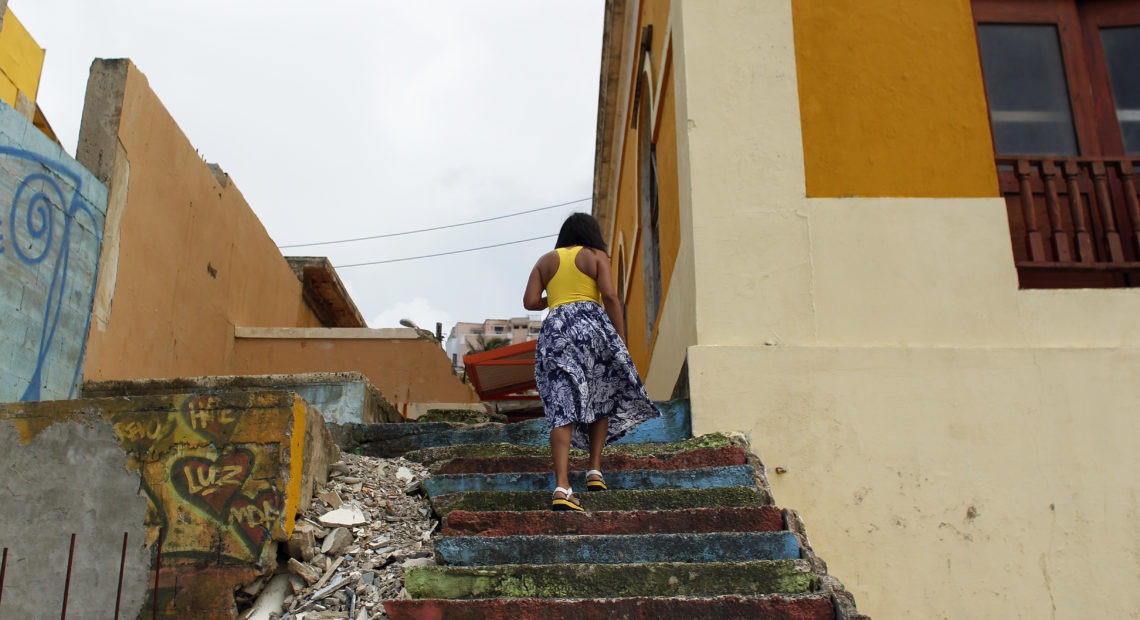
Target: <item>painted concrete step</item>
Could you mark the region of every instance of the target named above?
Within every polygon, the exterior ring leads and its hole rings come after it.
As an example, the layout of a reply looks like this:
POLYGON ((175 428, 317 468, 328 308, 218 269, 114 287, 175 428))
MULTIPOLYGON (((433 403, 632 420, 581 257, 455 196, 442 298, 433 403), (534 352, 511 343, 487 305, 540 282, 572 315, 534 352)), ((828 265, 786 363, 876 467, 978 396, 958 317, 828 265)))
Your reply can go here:
MULTIPOLYGON (((660 456, 634 456, 623 454, 606 455, 603 459, 603 471, 640 470, 651 469, 664 471, 717 466, 735 466, 747 464, 747 452, 739 446, 725 446, 713 448, 704 448, 660 456)), ((434 471, 434 475, 522 472, 549 472, 553 466, 548 450, 543 456, 513 456, 457 457, 442 463, 434 471)), ((588 458, 571 458, 570 471, 589 469, 588 458)))
MULTIPOLYGON (((465 444, 489 444, 504 443, 534 446, 549 446, 549 435, 544 418, 511 424, 493 423, 471 427, 454 427, 446 423, 352 424, 339 426, 332 433, 343 450, 368 456, 390 458, 424 448, 465 444), (414 427, 424 427, 420 431, 414 427)), ((663 416, 646 421, 616 442, 628 444, 679 441, 692 436, 691 421, 688 401, 657 402, 663 416)))
POLYGON ((435 541, 435 556, 438 563, 457 566, 488 566, 508 564, 621 564, 679 562, 705 563, 710 562, 742 562, 758 560, 791 560, 801 558, 798 541, 790 531, 777 532, 738 532, 605 535, 470 537, 441 537, 435 541))
POLYGON ((607 512, 564 512, 542 511, 512 512, 473 512, 461 510, 451 512, 443 521, 441 533, 446 536, 578 535, 657 533, 755 531, 779 531, 785 529, 783 512, 775 506, 748 506, 742 507, 694 508, 678 510, 607 512))
POLYGON ((480 567, 436 566, 409 568, 405 574, 405 587, 412 598, 453 599, 504 597, 515 598, 620 598, 634 596, 707 596, 730 595, 793 594, 818 591, 819 581, 805 560, 759 560, 761 561, 698 564, 682 563, 608 564, 507 565, 480 567))
POLYGON ((836 620, 835 608, 830 596, 825 594, 798 595, 723 596, 713 597, 643 597, 596 599, 542 599, 532 598, 447 600, 441 599, 390 599, 385 601, 385 610, 390 620, 560 620, 570 618, 577 620, 659 620, 666 619, 713 620, 836 620))
MULTIPOLYGON (((750 465, 725 467, 710 467, 675 470, 628 470, 610 471, 605 474, 605 479, 610 491, 685 488, 702 488, 747 486, 755 483, 754 470, 750 465)), ((477 491, 552 491, 554 487, 554 474, 547 472, 507 472, 509 473, 435 475, 424 480, 423 486, 430 497, 450 493, 477 491)), ((573 488, 585 490, 586 486, 585 473, 580 470, 570 474, 570 483, 573 488)))
MULTIPOLYGON (((550 458, 549 444, 535 445, 519 445, 507 443, 494 444, 465 444, 424 448, 406 453, 403 457, 432 466, 457 458, 463 458, 528 456, 550 458)), ((737 445, 731 438, 719 433, 714 433, 672 442, 618 443, 605 446, 602 458, 619 455, 633 457, 662 457, 707 448, 716 448, 737 445)), ((583 450, 571 449, 571 458, 584 458, 588 453, 583 450)))
MULTIPOLYGON (((691 489, 665 489, 634 491, 621 490, 589 493, 585 492, 575 493, 581 500, 586 511, 668 510, 677 509, 752 506, 770 505, 764 496, 755 486, 691 489)), ((442 518, 454 510, 479 511, 550 511, 551 490, 522 492, 496 491, 481 491, 440 495, 431 498, 432 509, 442 518)))

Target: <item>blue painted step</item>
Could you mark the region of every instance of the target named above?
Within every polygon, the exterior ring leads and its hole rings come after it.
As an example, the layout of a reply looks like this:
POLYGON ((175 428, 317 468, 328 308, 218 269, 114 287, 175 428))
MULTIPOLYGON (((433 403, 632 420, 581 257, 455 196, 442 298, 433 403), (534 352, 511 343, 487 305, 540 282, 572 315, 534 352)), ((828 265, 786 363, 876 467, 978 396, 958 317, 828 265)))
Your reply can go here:
POLYGON ((787 560, 800 558, 799 542, 791 532, 737 532, 690 534, 593 535, 555 536, 519 536, 485 537, 481 536, 443 537, 434 542, 437 562, 450 565, 483 566, 518 564, 545 565, 570 564, 635 564, 655 562, 742 562, 760 560, 787 560))
MULTIPOLYGON (((606 483, 611 490, 637 490, 683 488, 745 487, 755 485, 754 472, 752 466, 713 467, 673 470, 618 470, 605 473, 606 483)), ((431 497, 449 493, 478 491, 540 491, 554 489, 553 473, 523 472, 490 474, 453 474, 433 476, 424 480, 423 487, 431 497)), ((571 485, 573 489, 585 491, 585 476, 583 472, 572 472, 571 485)))
MULTIPOLYGON (((541 418, 513 424, 492 424, 471 428, 457 427, 443 423, 353 424, 332 425, 334 437, 343 450, 378 457, 393 457, 424 448, 472 444, 508 444, 545 447, 549 445, 549 435, 545 420, 541 418)), ((690 409, 688 400, 656 402, 663 416, 646 421, 615 442, 619 444, 664 443, 681 441, 692 436, 690 409)))

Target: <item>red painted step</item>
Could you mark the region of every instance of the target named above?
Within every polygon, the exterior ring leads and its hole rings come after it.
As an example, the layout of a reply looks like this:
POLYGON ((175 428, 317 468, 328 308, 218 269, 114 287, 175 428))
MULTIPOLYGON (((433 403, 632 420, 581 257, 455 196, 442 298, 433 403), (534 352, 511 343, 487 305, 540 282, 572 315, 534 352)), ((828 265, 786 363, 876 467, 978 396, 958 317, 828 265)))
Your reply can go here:
MULTIPOLYGON (((747 453, 743 448, 736 446, 724 446, 715 448, 704 448, 658 457, 647 456, 643 457, 618 454, 604 456, 603 464, 604 470, 634 470, 639 469, 674 470, 709 467, 746 465, 747 453)), ((442 464, 435 474, 476 474, 522 472, 546 472, 552 469, 551 459, 546 456, 499 456, 495 457, 457 457, 442 464)), ((571 470, 588 470, 588 461, 583 458, 571 459, 571 470)))
POLYGON ((702 598, 549 599, 480 599, 458 600, 422 599, 393 599, 384 601, 386 614, 393 620, 514 620, 547 619, 601 620, 622 619, 655 620, 671 618, 723 620, 733 618, 769 620, 836 620, 834 606, 829 596, 822 594, 795 596, 776 595, 747 597, 729 596, 702 598))
POLYGON ((546 511, 508 512, 489 512, 453 511, 444 518, 442 533, 447 536, 567 535, 576 534, 602 535, 623 534, 779 531, 785 529, 781 510, 774 506, 749 506, 742 507, 700 508, 677 510, 614 512, 607 511, 578 513, 546 511))

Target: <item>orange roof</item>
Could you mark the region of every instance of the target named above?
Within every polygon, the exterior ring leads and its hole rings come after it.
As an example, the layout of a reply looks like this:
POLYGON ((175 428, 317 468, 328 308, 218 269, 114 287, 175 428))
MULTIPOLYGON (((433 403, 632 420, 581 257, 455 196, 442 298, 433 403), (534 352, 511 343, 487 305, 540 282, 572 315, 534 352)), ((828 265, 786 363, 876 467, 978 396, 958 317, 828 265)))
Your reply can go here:
POLYGON ((533 340, 464 356, 464 364, 468 377, 482 400, 533 400, 538 396, 521 394, 535 389, 534 362, 537 342, 533 340))

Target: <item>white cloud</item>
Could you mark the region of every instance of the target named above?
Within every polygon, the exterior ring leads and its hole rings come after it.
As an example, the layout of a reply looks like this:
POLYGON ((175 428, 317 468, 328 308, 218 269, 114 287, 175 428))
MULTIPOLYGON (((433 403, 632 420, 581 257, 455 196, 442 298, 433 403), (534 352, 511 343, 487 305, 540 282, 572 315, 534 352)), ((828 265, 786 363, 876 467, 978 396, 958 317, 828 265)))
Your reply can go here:
POLYGON ((369 327, 380 328, 401 327, 400 323, 401 319, 409 319, 420 327, 434 333, 437 322, 442 323, 444 335, 456 321, 449 312, 434 308, 428 300, 422 297, 417 297, 410 301, 402 301, 385 309, 369 321, 369 327))

